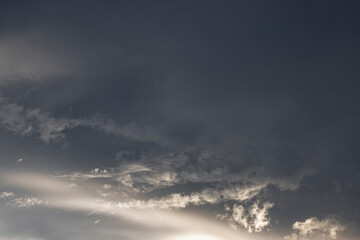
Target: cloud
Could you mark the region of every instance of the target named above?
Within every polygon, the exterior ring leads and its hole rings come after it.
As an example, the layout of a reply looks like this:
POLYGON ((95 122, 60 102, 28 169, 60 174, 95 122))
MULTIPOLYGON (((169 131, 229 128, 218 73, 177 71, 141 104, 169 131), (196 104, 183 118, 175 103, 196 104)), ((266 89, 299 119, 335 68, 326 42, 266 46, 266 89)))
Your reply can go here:
POLYGON ((35 197, 21 197, 23 198, 18 198, 14 199, 7 203, 7 205, 14 207, 21 208, 27 208, 32 207, 37 205, 41 205, 44 204, 43 201, 35 197))
MULTIPOLYGON (((93 183, 92 188, 86 187, 87 191, 91 192, 91 194, 85 194, 80 192, 81 187, 73 188, 69 188, 69 183, 60 181, 51 177, 38 174, 20 174, 12 173, 7 175, 3 174, 3 184, 12 186, 17 188, 21 188, 34 194, 34 197, 18 197, 7 202, 7 206, 19 208, 27 208, 35 206, 44 206, 54 208, 64 208, 91 212, 91 214, 96 214, 115 215, 119 214, 127 219, 131 213, 144 210, 148 211, 169 210, 185 208, 191 205, 196 206, 211 204, 211 205, 230 201, 241 202, 248 201, 259 194, 259 193, 266 185, 235 185, 222 187, 206 188, 201 191, 192 193, 188 195, 184 194, 176 193, 161 197, 157 197, 146 200, 137 200, 132 197, 129 199, 122 199, 108 200, 103 196, 94 196, 93 188, 104 189, 104 185, 95 186, 93 183)), ((257 232, 262 230, 268 224, 266 220, 267 209, 273 205, 264 202, 262 209, 258 205, 258 201, 250 208, 249 213, 252 217, 249 221, 252 221, 251 229, 253 229, 257 232)), ((131 216, 130 219, 136 220, 139 216, 131 216)), ((102 172, 100 169, 95 172, 102 172)), ((237 211, 236 206, 233 211, 237 211)))
POLYGON ((8 130, 15 132, 25 133, 27 127, 25 118, 21 117, 24 111, 23 107, 16 104, 10 103, 6 104, 4 98, 0 98, 0 115, 1 125, 5 126, 8 130))
POLYGON ((232 201, 236 201, 240 202, 248 200, 252 198, 258 194, 265 186, 238 186, 226 188, 222 190, 208 188, 200 192, 191 193, 190 195, 184 195, 179 193, 171 194, 168 196, 160 198, 154 198, 146 201, 138 200, 128 202, 124 202, 118 203, 118 206, 122 208, 157 209, 174 209, 185 208, 190 205, 198 206, 208 204, 216 204, 221 202, 232 201))
MULTIPOLYGON (((73 212, 88 213, 99 215, 110 218, 117 230, 121 227, 125 222, 127 226, 137 226, 128 230, 129 239, 168 239, 172 236, 181 233, 193 233, 206 234, 223 239, 237 239, 246 237, 243 233, 231 231, 222 225, 201 216, 176 212, 164 211, 157 209, 148 209, 126 208, 121 207, 117 202, 101 199, 93 195, 87 188, 71 189, 67 187, 68 183, 49 176, 34 173, 30 174, 18 173, 13 172, 8 174, 1 174, 1 180, 0 185, 15 187, 19 190, 21 189, 34 194, 35 197, 25 197, 17 198, 8 202, 7 206, 19 208, 26 208, 34 206, 43 206, 47 208, 37 208, 30 214, 35 214, 35 211, 46 211, 49 207, 73 212), (152 234, 145 238, 145 234, 150 227, 152 234), (158 234, 162 234, 162 238, 158 238, 158 234)), ((118 233, 120 232, 108 227, 100 230, 100 236, 108 236, 103 233, 118 233)), ((52 222, 47 218, 48 225, 52 222)), ((96 219, 93 223, 98 226, 96 219)), ((98 228, 106 226, 104 225, 98 228)))
POLYGON ((227 220, 234 229, 245 228, 249 233, 256 232, 261 232, 270 225, 270 220, 271 220, 268 216, 268 210, 274 206, 274 203, 266 202, 262 203, 262 208, 258 201, 260 200, 256 200, 252 205, 247 208, 242 205, 234 204, 232 208, 226 205, 225 209, 227 213, 223 215, 219 214, 217 217, 223 220, 227 220))
MULTIPOLYGON (((96 169, 84 174, 79 173, 70 175, 63 175, 62 178, 69 178, 75 180, 83 180, 99 178, 104 180, 109 179, 114 180, 123 185, 117 191, 126 191, 127 186, 130 190, 131 196, 129 200, 116 202, 116 207, 122 209, 149 209, 176 210, 194 206, 224 204, 230 202, 242 203, 249 201, 258 196, 261 191, 266 188, 268 183, 256 184, 249 182, 244 182, 238 181, 234 183, 232 178, 227 179, 223 177, 220 181, 216 178, 213 179, 214 186, 206 188, 200 191, 192 190, 190 194, 174 193, 159 197, 153 197, 147 200, 135 199, 145 197, 148 191, 140 191, 139 189, 153 190, 194 181, 196 179, 200 184, 203 178, 195 178, 192 174, 187 174, 183 172, 182 177, 175 174, 176 170, 172 170, 167 167, 163 168, 155 168, 155 164, 150 167, 138 164, 123 165, 116 169, 108 169, 105 173, 103 169, 96 169), (185 177, 190 175, 192 176, 189 180, 185 177)), ((240 216, 239 210, 243 206, 235 204, 233 208, 229 210, 227 214, 230 215, 231 221, 228 221, 234 226, 242 226, 249 232, 260 232, 270 224, 270 220, 267 216, 268 210, 274 205, 266 201, 261 207, 258 200, 245 212, 247 215, 240 216)), ((99 194, 102 196, 108 196, 105 194, 99 194)), ((204 173, 198 172, 200 175, 204 173)))
POLYGON ((302 240, 315 239, 319 233, 325 236, 329 237, 332 239, 337 239, 337 233, 345 230, 345 226, 340 223, 336 218, 326 218, 320 221, 317 217, 307 218, 304 222, 295 222, 292 227, 296 233, 289 235, 284 237, 284 240, 302 240))
MULTIPOLYGON (((76 2, 44 1, 28 2, 1 1, 0 87, 9 99, 0 102, 0 124, 2 135, 0 141, 1 168, 31 169, 59 172, 58 181, 67 181, 65 189, 84 191, 86 196, 73 195, 71 191, 65 194, 58 185, 46 189, 45 197, 30 191, 24 195, 16 189, 5 188, 1 191, 14 191, 19 202, 37 202, 28 200, 34 197, 42 201, 41 207, 49 198, 65 209, 86 209, 85 212, 108 207, 109 213, 123 204, 121 211, 138 212, 165 209, 170 213, 189 212, 195 205, 210 214, 228 204, 230 218, 238 209, 238 218, 249 227, 255 221, 250 212, 256 209, 258 215, 264 208, 263 203, 281 202, 282 209, 268 209, 258 226, 276 218, 280 224, 287 224, 287 220, 297 216, 319 216, 331 208, 344 218, 358 223, 359 212, 355 202, 359 191, 358 176, 359 142, 357 81, 358 35, 354 31, 357 20, 356 7, 347 10, 349 4, 298 3, 258 5, 252 1, 245 3, 228 3, 221 1, 209 1, 205 4, 186 1, 187 8, 173 8, 158 12, 159 3, 147 1, 76 2), (342 187, 341 194, 334 195, 328 185, 335 181, 342 187), (62 150, 59 144, 48 144, 65 138, 70 147, 62 150), (163 135, 173 140, 169 145, 165 145, 140 141, 153 141, 166 142, 163 135), (114 160, 114 155, 121 150, 132 152, 127 159, 121 154, 114 160), (307 167, 320 169, 315 177, 303 178, 312 172, 307 167), (245 192, 242 198, 240 191, 260 187, 251 194, 245 192), (18 157, 23 157, 23 164, 16 164, 18 157), (290 209, 294 216, 288 216, 284 209, 290 209), (338 12, 340 21, 332 20, 338 12), (252 205, 258 200, 257 209, 252 205), (321 206, 326 197, 326 206, 321 206)), ((42 182, 31 179, 32 188, 42 182)), ((240 230, 247 228, 233 220, 240 230)), ((33 212, 15 208, 13 212, 33 212)), ((66 239, 54 234, 53 240, 66 239)), ((84 235, 71 238, 87 239, 84 235)), ((109 239, 94 236, 89 239, 109 239)), ((0 203, 16 198, 10 197, 0 203)), ((284 229, 280 225, 275 231, 284 229)), ((256 232, 255 224, 251 229, 256 232)))
POLYGON ((13 192, 3 192, 1 193, 0 194, 0 199, 6 199, 15 195, 14 194, 13 192))
POLYGON ((14 103, 10 103, 4 98, 0 98, 0 124, 7 129, 18 134, 25 135, 36 134, 42 140, 47 143, 61 139, 65 137, 65 130, 69 130, 78 127, 88 127, 108 134, 112 134, 124 136, 133 139, 145 141, 154 141, 157 137, 156 132, 150 128, 143 128, 139 127, 134 123, 127 124, 121 127, 116 124, 112 119, 106 118, 98 115, 94 115, 88 118, 82 118, 72 119, 51 117, 49 113, 40 111, 40 109, 34 108, 25 109, 24 107, 14 103))
POLYGON ((222 219, 227 221, 238 230, 245 228, 249 232, 260 232, 270 225, 270 218, 267 211, 275 205, 269 202, 260 203, 260 192, 271 184, 278 186, 280 190, 294 190, 299 186, 301 179, 309 172, 303 171, 287 178, 272 178, 268 176, 257 176, 261 171, 244 170, 237 172, 232 169, 221 167, 216 153, 199 151, 195 157, 188 152, 174 153, 164 152, 152 154, 142 154, 135 160, 131 158, 131 152, 122 152, 117 154, 120 165, 114 168, 96 168, 88 172, 79 172, 61 175, 57 177, 78 181, 101 182, 103 190, 99 194, 103 197, 112 197, 113 191, 104 188, 104 182, 110 186, 114 185, 113 189, 117 189, 117 193, 124 193, 127 199, 116 203, 117 207, 125 209, 162 209, 166 210, 181 209, 191 206, 222 204, 231 205, 222 219), (182 193, 175 190, 182 185, 187 193, 182 193), (195 188, 187 189, 187 184, 196 184, 195 188), (251 206, 247 204, 253 202, 251 206))
POLYGON ((175 153, 168 151, 157 153, 141 153, 137 159, 131 158, 131 153, 125 152, 118 152, 117 159, 120 163, 118 167, 110 170, 109 172, 115 180, 137 192, 149 192, 157 189, 169 187, 176 185, 183 185, 189 183, 200 183, 204 184, 219 183, 241 183, 248 182, 257 185, 264 185, 271 184, 275 185, 282 190, 296 190, 305 176, 313 174, 316 171, 305 168, 301 168, 292 175, 287 176, 275 175, 277 176, 270 175, 271 171, 266 171, 261 167, 249 165, 249 166, 240 168, 234 167, 228 167, 236 164, 236 159, 232 159, 227 155, 225 151, 213 151, 206 149, 191 149, 175 153))

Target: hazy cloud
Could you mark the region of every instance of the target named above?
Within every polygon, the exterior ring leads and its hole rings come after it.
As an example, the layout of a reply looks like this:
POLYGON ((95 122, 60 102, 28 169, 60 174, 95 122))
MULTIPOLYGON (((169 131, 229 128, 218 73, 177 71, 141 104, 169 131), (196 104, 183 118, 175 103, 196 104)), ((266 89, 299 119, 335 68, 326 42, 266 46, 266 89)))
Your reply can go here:
POLYGON ((14 195, 14 193, 12 192, 3 192, 1 193, 0 194, 0 199, 6 199, 10 197, 13 197, 14 195))
POLYGON ((333 238, 359 239, 360 209, 357 203, 360 191, 359 162, 359 78, 359 1, 280 1, 269 3, 254 1, 165 1, 161 0, 147 1, 65 1, 0 1, 0 239, 33 239, 70 240, 77 239, 136 240, 140 239, 159 240, 211 238, 215 240, 244 239, 277 239, 285 237, 299 240, 333 238), (305 216, 328 216, 332 214, 344 220, 340 223, 331 218, 306 220, 305 216), (49 173, 45 178, 36 172, 49 173), (222 229, 218 232, 210 232, 217 227, 222 229))
POLYGON ((300 240, 315 239, 319 236, 316 234, 321 234, 326 237, 329 237, 333 239, 337 239, 337 233, 345 230, 345 226, 340 223, 337 219, 333 218, 324 218, 322 221, 315 217, 306 219, 303 223, 299 221, 294 223, 292 227, 296 233, 289 235, 284 237, 284 240, 300 240))
POLYGON ((20 198, 16 198, 8 202, 7 205, 14 207, 21 208, 28 208, 33 206, 42 205, 43 203, 43 201, 35 197, 22 197, 20 198))
MULTIPOLYGON (((103 199, 93 196, 89 190, 83 189, 70 189, 66 186, 69 184, 49 176, 34 173, 30 174, 16 173, 12 172, 10 175, 6 174, 1 175, 2 180, 7 179, 6 183, 0 183, 1 186, 13 186, 27 191, 37 195, 37 197, 21 197, 8 201, 6 205, 17 208, 28 208, 34 206, 50 207, 56 209, 62 209, 75 212, 87 212, 89 217, 94 214, 113 217, 120 223, 125 220, 129 224, 135 224, 137 231, 131 233, 131 237, 136 237, 143 236, 141 229, 145 231, 149 227, 167 236, 175 234, 179 231, 192 232, 206 232, 210 226, 211 230, 206 233, 212 236, 217 236, 221 239, 235 239, 245 236, 241 233, 236 233, 212 221, 207 220, 204 218, 199 218, 189 215, 166 211, 161 211, 160 209, 138 208, 127 208, 116 202, 103 199), (47 181, 39 185, 39 181, 47 181)), ((100 223, 96 219, 93 223, 100 223)))
POLYGON ((0 97, 0 122, 3 127, 15 133, 24 135, 31 134, 38 134, 38 137, 45 142, 55 141, 65 137, 64 131, 78 127, 88 127, 109 134, 121 135, 127 137, 138 140, 149 141, 155 140, 157 136, 152 129, 139 127, 134 123, 132 123, 119 127, 113 120, 96 115, 86 118, 71 119, 51 117, 49 113, 40 111, 39 109, 27 109, 15 103, 8 103, 6 99, 0 97))
POLYGON ((16 82, 25 82, 29 81, 34 82, 39 82, 48 81, 55 78, 64 77, 78 73, 81 67, 81 60, 69 51, 67 52, 61 51, 60 49, 49 43, 51 37, 38 29, 34 31, 34 28, 33 31, 17 31, 9 33, 2 33, 2 37, 0 40, 0 52, 2 53, 0 56, 0 86, 2 86, 16 82))

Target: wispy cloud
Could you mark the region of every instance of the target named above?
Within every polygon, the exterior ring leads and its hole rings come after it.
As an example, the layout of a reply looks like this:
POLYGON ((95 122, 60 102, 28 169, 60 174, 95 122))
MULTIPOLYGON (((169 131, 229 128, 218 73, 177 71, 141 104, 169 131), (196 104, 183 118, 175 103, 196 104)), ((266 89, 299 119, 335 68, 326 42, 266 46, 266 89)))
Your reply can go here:
MULTIPOLYGON (((286 178, 274 178, 261 175, 254 177, 258 172, 250 170, 238 172, 234 172, 227 168, 221 168, 213 153, 210 154, 206 152, 199 154, 196 162, 185 152, 176 154, 166 152, 159 154, 142 156, 138 159, 129 161, 123 159, 117 168, 97 168, 87 172, 77 172, 57 176, 76 182, 98 181, 103 183, 105 181, 108 187, 103 187, 99 194, 104 197, 110 197, 114 194, 112 189, 117 189, 117 193, 123 192, 127 199, 116 204, 118 208, 133 209, 162 209, 166 210, 186 208, 190 206, 212 205, 216 204, 229 205, 222 219, 228 222, 237 230, 245 229, 249 232, 260 232, 269 227, 271 220, 267 213, 275 204, 266 201, 262 201, 260 193, 271 184, 277 186, 281 190, 293 190, 298 187, 303 176, 307 176, 308 171, 300 171, 297 175, 286 178), (171 188, 197 183, 198 188, 193 188, 187 193, 175 192, 171 188), (156 196, 150 195, 160 189, 162 194, 156 196), (206 162, 207 166, 203 166, 206 162)), ((127 155, 121 152, 120 156, 127 155)))
POLYGON ((87 118, 80 118, 72 119, 51 117, 49 113, 43 112, 39 109, 35 108, 31 108, 27 109, 15 103, 10 103, 4 98, 0 98, 0 124, 7 129, 15 133, 23 135, 29 135, 36 134, 42 141, 47 142, 55 141, 65 137, 65 130, 72 129, 78 127, 88 127, 108 134, 112 134, 124 136, 133 139, 145 141, 155 141, 158 135, 153 129, 145 127, 140 127, 133 123, 122 126, 118 126, 112 119, 100 116, 96 114, 87 118))
MULTIPOLYGON (((8 206, 24 208, 35 206, 41 207, 42 206, 79 212, 85 212, 98 215, 109 216, 119 219, 119 223, 121 223, 121 219, 126 220, 127 224, 133 223, 138 227, 130 233, 132 238, 143 238, 145 237, 139 229, 145 229, 150 226, 153 231, 163 234, 161 239, 168 239, 172 236, 178 236, 178 232, 184 233, 188 232, 193 233, 205 233, 211 236, 217 237, 220 239, 235 239, 242 238, 246 235, 240 232, 235 232, 217 223, 201 217, 177 212, 163 211, 159 209, 150 209, 126 208, 122 206, 117 202, 101 199, 91 193, 84 191, 86 189, 70 189, 66 187, 68 183, 52 177, 38 174, 32 174, 16 173, 12 172, 11 174, 2 174, 1 179, 7 182, 2 181, 1 186, 7 185, 30 192, 37 197, 23 197, 10 200, 8 206)), ((98 218, 92 223, 99 223, 98 218)), ((150 236, 149 239, 155 239, 150 236)))
POLYGON ((337 233, 345 230, 345 226, 340 223, 336 218, 324 218, 322 221, 315 217, 306 219, 303 223, 299 221, 294 223, 292 227, 295 232, 290 235, 284 237, 284 240, 303 240, 316 239, 320 233, 324 237, 329 237, 332 239, 337 239, 337 233))
POLYGON ((200 192, 196 192, 189 195, 185 195, 177 193, 164 197, 160 198, 156 198, 145 201, 137 200, 128 202, 118 203, 118 206, 122 208, 137 208, 144 209, 148 208, 153 209, 159 208, 160 209, 175 209, 184 208, 190 205, 197 206, 207 204, 216 204, 220 202, 233 201, 237 201, 239 202, 248 200, 252 198, 258 194, 265 186, 238 186, 226 188, 222 190, 209 188, 204 190, 200 192))
POLYGON ((6 199, 10 197, 13 197, 14 195, 14 193, 12 192, 3 192, 1 193, 0 194, 0 199, 6 199))
POLYGON ((20 208, 28 208, 33 206, 42 205, 44 204, 43 201, 35 197, 23 197, 19 198, 16 198, 8 202, 7 205, 10 206, 20 208))

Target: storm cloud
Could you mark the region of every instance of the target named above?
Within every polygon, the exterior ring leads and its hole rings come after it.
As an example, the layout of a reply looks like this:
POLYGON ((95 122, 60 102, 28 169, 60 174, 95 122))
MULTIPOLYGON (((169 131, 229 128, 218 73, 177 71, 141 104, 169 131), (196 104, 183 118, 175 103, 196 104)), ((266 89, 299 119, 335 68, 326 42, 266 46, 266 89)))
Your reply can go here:
POLYGON ((359 239, 360 222, 359 127, 359 99, 358 89, 360 50, 358 2, 314 1, 159 1, 139 1, 1 1, 0 9, 0 239, 144 239, 170 240, 175 239, 274 239, 297 240, 327 238, 345 240, 359 239))

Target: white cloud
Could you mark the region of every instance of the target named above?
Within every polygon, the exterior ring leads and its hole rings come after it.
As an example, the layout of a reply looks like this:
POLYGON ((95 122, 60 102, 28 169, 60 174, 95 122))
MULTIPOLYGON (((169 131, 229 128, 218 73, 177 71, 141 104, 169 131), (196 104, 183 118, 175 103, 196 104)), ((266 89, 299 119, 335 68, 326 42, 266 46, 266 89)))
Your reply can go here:
POLYGON ((268 215, 268 210, 274 206, 274 204, 269 202, 262 203, 262 208, 259 204, 259 201, 257 201, 247 209, 243 207, 245 206, 235 204, 232 209, 228 208, 227 210, 232 212, 229 216, 224 216, 221 218, 229 218, 229 221, 232 227, 236 229, 240 226, 246 229, 249 233, 256 232, 261 232, 266 227, 270 225, 270 218, 266 215, 268 215))
POLYGON ((14 207, 21 208, 28 208, 34 206, 43 204, 43 201, 35 197, 25 197, 21 198, 18 198, 14 199, 7 203, 7 205, 14 207))
POLYGON ((295 222, 292 227, 295 232, 290 235, 284 237, 284 240, 303 240, 314 239, 320 234, 323 236, 329 237, 332 239, 337 239, 337 233, 341 231, 345 230, 345 226, 340 223, 337 219, 333 218, 326 218, 322 220, 318 220, 316 217, 306 219, 304 222, 295 222))
POLYGON ((127 202, 121 202, 116 205, 121 208, 158 209, 174 209, 185 208, 190 205, 197 206, 207 204, 215 204, 221 202, 232 200, 242 202, 250 199, 257 195, 265 186, 237 186, 235 187, 231 187, 221 190, 208 188, 200 192, 196 192, 189 195, 184 195, 179 193, 171 194, 168 196, 160 198, 154 198, 146 201, 142 200, 135 200, 127 202))
POLYGON ((13 192, 4 192, 0 193, 0 199, 6 199, 15 195, 13 192))

